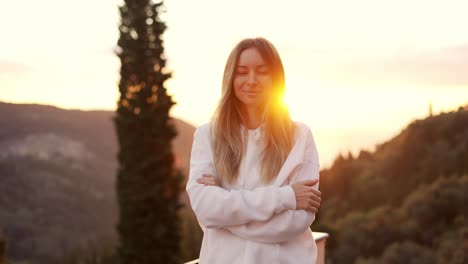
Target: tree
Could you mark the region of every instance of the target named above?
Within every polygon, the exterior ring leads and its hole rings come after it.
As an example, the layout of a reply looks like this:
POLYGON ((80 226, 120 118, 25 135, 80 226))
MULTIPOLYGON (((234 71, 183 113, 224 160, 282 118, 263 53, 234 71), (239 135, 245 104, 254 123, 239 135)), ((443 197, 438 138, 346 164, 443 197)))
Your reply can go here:
POLYGON ((121 61, 121 79, 119 85, 120 95, 114 120, 119 143, 119 151, 118 155, 119 165, 116 184, 119 207, 119 221, 117 227, 120 239, 117 251, 122 264, 131 263, 145 264, 154 263, 180 263, 179 252, 180 233, 177 212, 180 207, 178 200, 181 182, 181 174, 173 168, 174 158, 171 146, 172 139, 177 135, 168 112, 174 103, 164 87, 164 83, 170 76, 165 67, 166 62, 161 37, 167 26, 158 18, 162 8, 162 2, 155 4, 150 0, 125 0, 120 9, 121 16, 120 35, 116 52, 121 61))
POLYGON ((440 244, 437 250, 437 254, 438 264, 459 264, 468 263, 468 229, 467 224, 461 223, 458 230, 451 230, 442 235, 440 240, 440 244))
POLYGON ((431 248, 426 247, 415 243, 411 241, 405 241, 402 243, 395 242, 387 248, 382 257, 382 263, 387 264, 397 264, 401 263, 416 264, 436 264, 435 256, 431 248))
POLYGON ((6 263, 6 250, 7 244, 6 240, 3 235, 3 234, 0 229, 0 264, 2 264, 6 263))

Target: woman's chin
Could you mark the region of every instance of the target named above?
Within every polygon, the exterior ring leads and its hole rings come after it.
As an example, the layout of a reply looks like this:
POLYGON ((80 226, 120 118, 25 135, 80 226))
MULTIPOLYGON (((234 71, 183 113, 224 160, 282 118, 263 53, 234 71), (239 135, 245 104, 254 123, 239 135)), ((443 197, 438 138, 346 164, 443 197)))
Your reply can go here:
POLYGON ((257 108, 262 107, 263 104, 262 103, 260 100, 245 100, 242 102, 245 107, 252 108, 257 108))

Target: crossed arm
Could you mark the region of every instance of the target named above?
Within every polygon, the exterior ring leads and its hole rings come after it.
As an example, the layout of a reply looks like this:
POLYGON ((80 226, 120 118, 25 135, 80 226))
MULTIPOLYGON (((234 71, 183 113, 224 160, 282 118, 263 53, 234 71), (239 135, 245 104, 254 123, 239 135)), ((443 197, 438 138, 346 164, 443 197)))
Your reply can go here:
POLYGON ((315 217, 315 213, 320 205, 320 193, 316 184, 319 177, 318 172, 318 162, 317 151, 311 134, 308 135, 305 159, 298 170, 289 177, 291 185, 286 185, 281 187, 273 186, 264 187, 251 190, 234 190, 228 191, 220 187, 216 177, 212 162, 212 153, 205 153, 211 151, 205 139, 196 130, 192 152, 190 175, 187 188, 192 206, 201 224, 208 228, 224 228, 244 239, 264 243, 280 243, 291 239, 301 234, 309 228, 315 217))

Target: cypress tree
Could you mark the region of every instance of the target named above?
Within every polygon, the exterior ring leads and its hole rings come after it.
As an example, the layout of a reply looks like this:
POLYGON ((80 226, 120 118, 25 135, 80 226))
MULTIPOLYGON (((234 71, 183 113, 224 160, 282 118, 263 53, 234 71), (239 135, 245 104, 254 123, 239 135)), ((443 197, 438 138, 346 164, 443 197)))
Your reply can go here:
POLYGON ((7 263, 6 258, 7 252, 6 254, 7 248, 7 243, 6 239, 3 234, 1 230, 0 231, 0 264, 5 264, 7 263))
POLYGON ((119 209, 119 221, 117 225, 120 241, 117 249, 121 264, 180 263, 179 250, 180 235, 177 211, 180 206, 178 199, 181 188, 181 174, 173 168, 174 158, 171 145, 172 140, 177 134, 169 116, 169 110, 174 103, 164 87, 164 83, 170 76, 165 67, 166 61, 161 37, 167 26, 158 18, 163 9, 162 2, 156 4, 149 0, 125 0, 120 8, 121 22, 119 27, 120 35, 116 52, 121 61, 121 77, 119 85, 120 95, 114 120, 119 144, 117 180, 116 184, 119 209))

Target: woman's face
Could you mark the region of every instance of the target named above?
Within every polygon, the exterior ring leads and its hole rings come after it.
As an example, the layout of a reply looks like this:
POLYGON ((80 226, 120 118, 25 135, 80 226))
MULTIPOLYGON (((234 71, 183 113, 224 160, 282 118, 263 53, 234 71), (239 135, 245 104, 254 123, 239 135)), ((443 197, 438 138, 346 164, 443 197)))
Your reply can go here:
POLYGON ((271 66, 266 63, 259 52, 256 48, 248 48, 241 53, 235 70, 233 84, 234 91, 236 96, 245 107, 251 107, 258 108, 264 106, 271 88, 273 84, 273 80, 271 70, 271 66))

